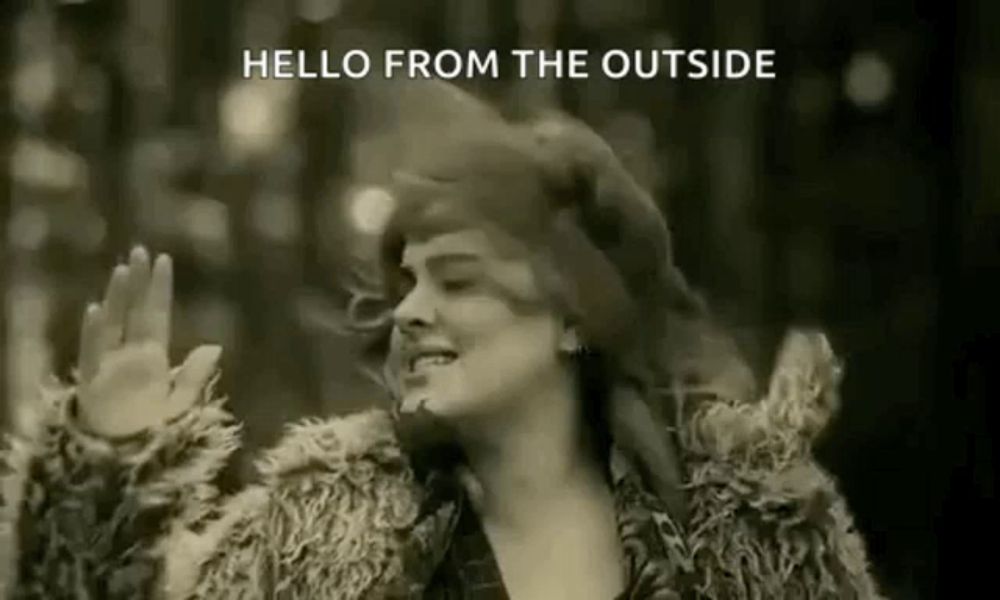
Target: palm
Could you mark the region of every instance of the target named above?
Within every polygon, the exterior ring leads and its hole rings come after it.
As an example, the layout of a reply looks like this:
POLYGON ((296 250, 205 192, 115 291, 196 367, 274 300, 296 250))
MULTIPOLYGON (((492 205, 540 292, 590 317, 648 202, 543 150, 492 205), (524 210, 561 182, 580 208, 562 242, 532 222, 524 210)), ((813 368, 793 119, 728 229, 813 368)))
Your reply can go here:
POLYGON ((138 248, 131 253, 128 265, 120 265, 114 269, 103 302, 88 307, 81 332, 80 366, 78 394, 82 419, 85 426, 96 433, 112 436, 129 435, 161 424, 186 410, 195 402, 214 371, 219 354, 218 347, 203 346, 195 350, 176 373, 171 372, 168 357, 172 296, 172 265, 169 257, 161 254, 152 266, 146 249, 138 248))

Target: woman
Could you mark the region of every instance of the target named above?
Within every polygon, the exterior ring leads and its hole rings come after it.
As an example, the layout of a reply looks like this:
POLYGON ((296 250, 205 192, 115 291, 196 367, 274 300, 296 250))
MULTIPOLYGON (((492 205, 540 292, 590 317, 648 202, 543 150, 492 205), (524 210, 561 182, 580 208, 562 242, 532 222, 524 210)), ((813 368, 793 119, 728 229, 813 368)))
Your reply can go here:
POLYGON ((833 484, 808 456, 808 444, 829 410, 829 357, 808 346, 785 363, 814 378, 780 376, 763 403, 745 404, 743 394, 708 385, 719 380, 697 353, 703 309, 671 264, 667 226, 649 198, 634 184, 601 141, 582 125, 554 117, 515 125, 496 117, 472 130, 444 132, 400 172, 393 189, 397 207, 384 233, 381 255, 390 320, 378 332, 396 402, 392 410, 296 424, 259 462, 261 482, 223 499, 212 482, 238 444, 238 429, 213 391, 220 349, 199 347, 173 372, 167 362, 172 278, 169 257, 150 258, 141 248, 113 272, 103 303, 88 308, 82 330, 78 383, 50 393, 38 430, 8 453, 13 472, 7 483, 10 564, 4 580, 9 598, 649 598, 868 598, 876 596, 860 544, 833 484), (700 395, 682 388, 700 384, 700 395))

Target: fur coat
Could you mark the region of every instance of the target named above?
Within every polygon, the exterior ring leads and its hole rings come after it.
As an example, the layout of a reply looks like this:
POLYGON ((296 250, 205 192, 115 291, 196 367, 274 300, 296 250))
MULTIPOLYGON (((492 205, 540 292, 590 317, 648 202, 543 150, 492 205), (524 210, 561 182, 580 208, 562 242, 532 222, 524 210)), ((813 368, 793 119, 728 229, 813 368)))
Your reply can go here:
MULTIPOLYGON (((4 599, 341 599, 417 597, 447 541, 427 534, 435 519, 417 519, 425 495, 398 441, 390 413, 378 410, 291 425, 281 442, 258 459, 260 482, 225 498, 212 483, 239 444, 239 428, 212 385, 197 406, 156 432, 114 443, 88 435, 75 426, 71 387, 46 392, 34 432, 9 440, 5 450, 0 584, 4 599)), ((835 377, 825 359, 817 360, 815 338, 802 337, 787 344, 766 397, 754 403, 738 403, 713 394, 680 393, 680 430, 690 512, 676 557, 680 597, 729 599, 810 598, 878 598, 863 546, 833 479, 810 458, 809 446, 835 409, 835 377)))

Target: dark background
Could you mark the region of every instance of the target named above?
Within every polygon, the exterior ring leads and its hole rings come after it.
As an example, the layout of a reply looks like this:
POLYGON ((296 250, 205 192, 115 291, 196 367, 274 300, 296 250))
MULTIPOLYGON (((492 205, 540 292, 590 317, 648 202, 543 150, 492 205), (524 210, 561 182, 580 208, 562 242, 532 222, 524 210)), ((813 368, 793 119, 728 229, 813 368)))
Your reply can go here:
MULTIPOLYGON (((355 349, 326 326, 348 259, 369 241, 344 215, 351 202, 368 192, 390 141, 367 125, 353 86, 339 82, 250 82, 239 80, 241 48, 498 48, 775 47, 779 77, 773 81, 475 81, 463 86, 488 99, 559 107, 578 115, 607 137, 639 180, 656 193, 674 230, 678 262, 740 339, 748 358, 763 374, 781 332, 792 325, 821 324, 847 362, 843 411, 819 456, 839 478, 891 598, 969 597, 993 586, 995 404, 1000 360, 1000 146, 1000 1, 751 0, 655 2, 651 0, 298 0, 154 0, 34 2, 3 0, 0 9, 0 212, 0 286, 6 314, 0 322, 0 387, 5 428, 19 427, 41 374, 69 371, 83 304, 98 297, 111 265, 139 241, 176 256, 178 305, 175 326, 177 356, 202 341, 220 341, 226 348, 226 387, 255 447, 273 441, 283 423, 300 415, 350 411, 377 399, 377 392, 352 370, 355 349)), ((416 98, 412 110, 442 109, 416 98)))

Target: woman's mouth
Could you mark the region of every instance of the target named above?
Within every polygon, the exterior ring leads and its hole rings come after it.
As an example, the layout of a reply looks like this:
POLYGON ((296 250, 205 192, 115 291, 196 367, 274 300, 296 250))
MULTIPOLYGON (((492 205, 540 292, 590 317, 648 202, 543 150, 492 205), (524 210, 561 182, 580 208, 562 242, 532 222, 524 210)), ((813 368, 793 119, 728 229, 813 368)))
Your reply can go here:
POLYGON ((444 349, 429 349, 417 351, 410 355, 406 362, 406 366, 407 374, 417 375, 438 368, 449 365, 457 359, 457 353, 453 351, 444 349))

